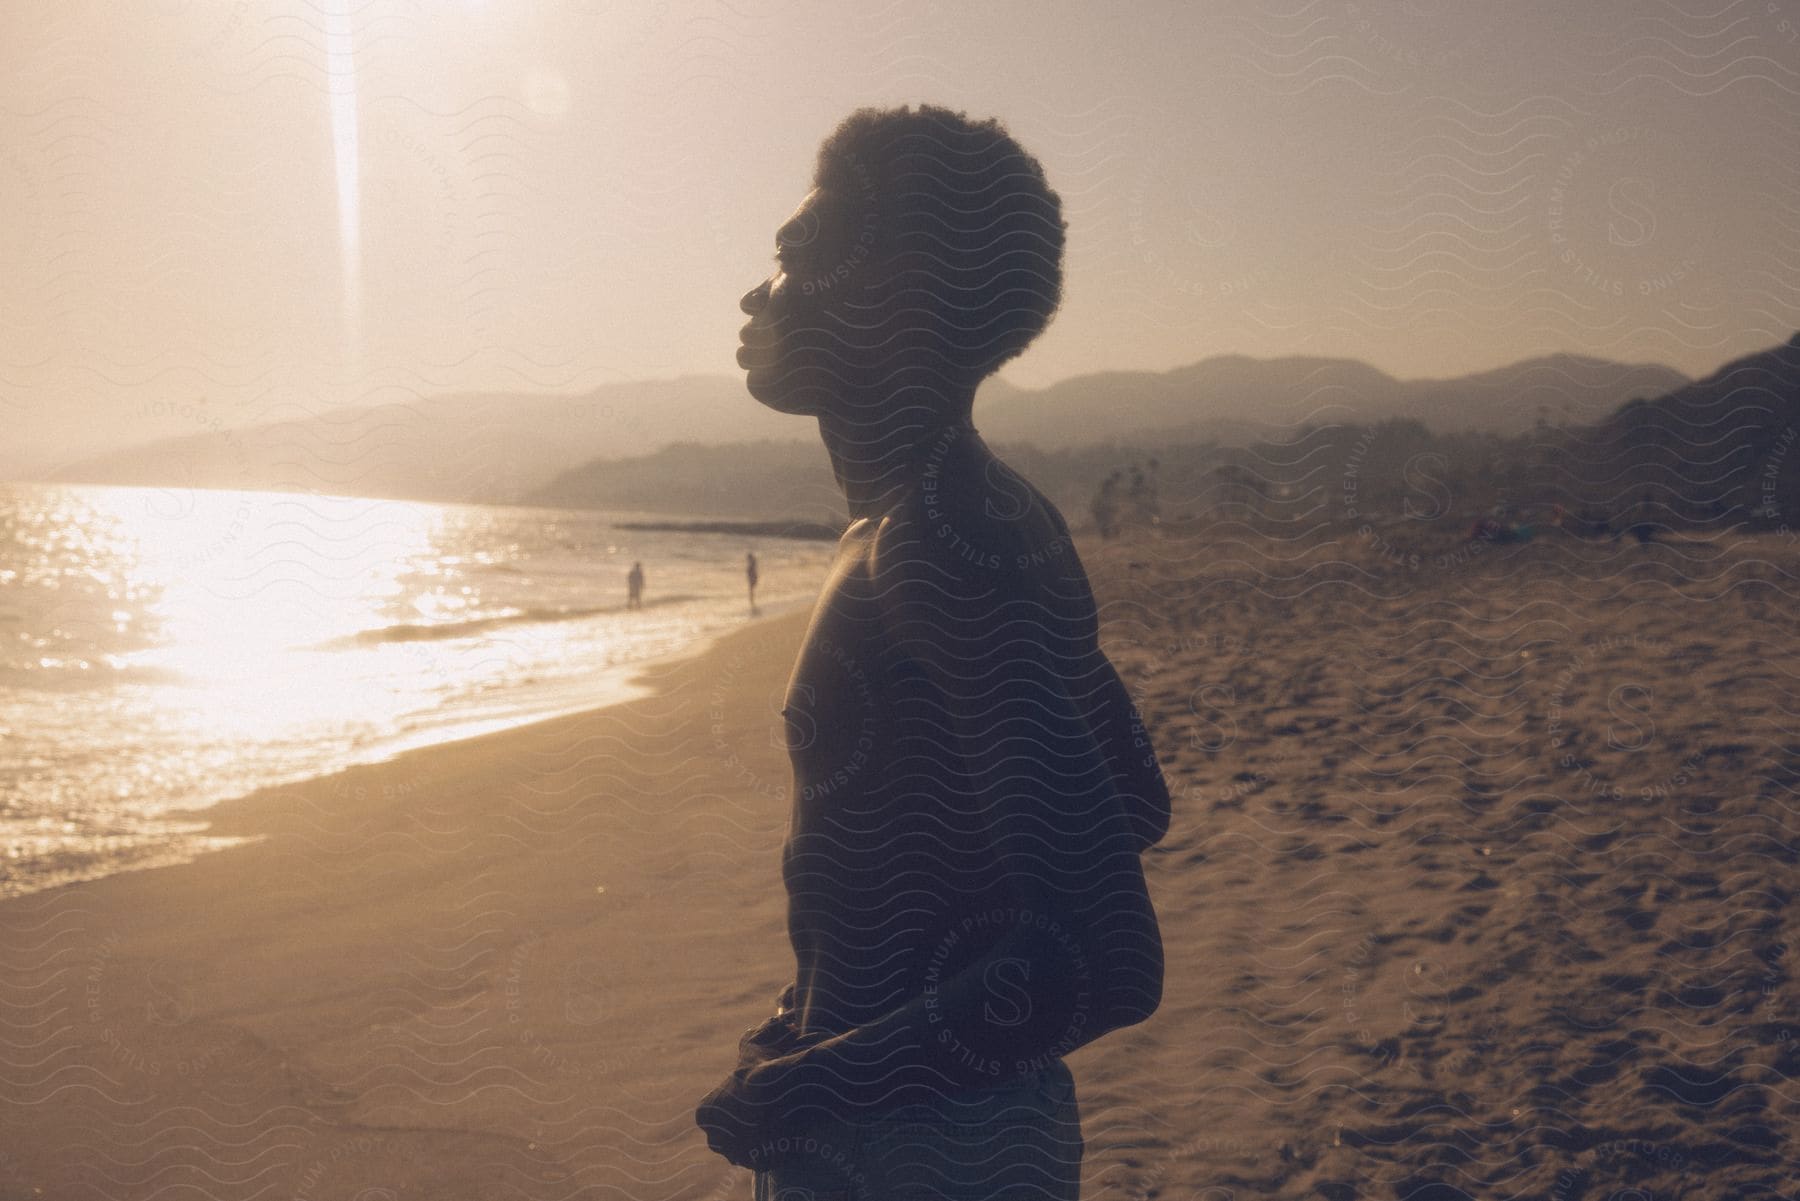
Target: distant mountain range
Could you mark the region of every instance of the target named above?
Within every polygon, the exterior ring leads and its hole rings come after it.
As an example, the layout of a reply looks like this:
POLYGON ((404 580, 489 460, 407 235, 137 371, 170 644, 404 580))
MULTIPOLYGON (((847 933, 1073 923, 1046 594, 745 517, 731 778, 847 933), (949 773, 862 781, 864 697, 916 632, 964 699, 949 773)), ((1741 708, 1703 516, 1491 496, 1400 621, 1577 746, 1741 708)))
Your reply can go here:
MULTIPOLYGON (((760 441, 813 446, 799 461, 818 463, 814 423, 769 411, 748 397, 738 376, 696 376, 673 380, 611 384, 579 396, 454 395, 412 402, 311 413, 244 429, 163 439, 78 462, 48 477, 63 482, 289 490, 429 500, 509 503, 584 492, 565 475, 588 464, 621 463, 682 442, 713 446, 760 441)), ((1633 398, 1660 396, 1689 383, 1669 368, 1556 354, 1457 379, 1400 381, 1354 359, 1217 357, 1168 372, 1105 372, 1030 391, 991 379, 976 399, 975 422, 991 444, 1034 445, 1047 453, 1132 442, 1144 445, 1207 441, 1239 445, 1302 425, 1415 417, 1435 431, 1522 432, 1542 413, 1554 421, 1591 423, 1633 398)), ((692 490, 667 473, 642 481, 650 489, 628 507, 688 512, 734 511, 675 507, 675 496, 692 490)))
MULTIPOLYGON (((1618 528, 1639 520, 1661 525, 1743 525, 1800 530, 1800 334, 1792 340, 1653 397, 1630 399, 1576 421, 1553 407, 1540 427, 1537 406, 1515 403, 1505 430, 1454 428, 1416 416, 1298 407, 1283 422, 1245 423, 1265 435, 1236 444, 1200 438, 1193 425, 1169 427, 1184 433, 1127 435, 1058 450, 1005 440, 1006 424, 977 412, 984 438, 1073 521, 1084 525, 1103 479, 1138 467, 1153 475, 1165 517, 1261 521, 1290 532, 1346 518, 1345 479, 1358 479, 1356 504, 1368 518, 1431 514, 1452 538, 1498 503, 1541 522, 1555 503, 1618 528)), ((605 508, 641 507, 710 514, 792 515, 842 522, 843 504, 821 446, 791 443, 712 445, 683 443, 634 460, 592 462, 560 475, 531 498, 544 505, 605 508)), ((1586 368, 1541 359, 1505 373, 1418 388, 1421 396, 1503 397, 1510 385, 1527 397, 1539 379, 1565 379, 1586 368)), ((1313 378, 1346 379, 1346 372, 1309 365, 1294 369, 1313 378)), ((1044 394, 1019 394, 1007 403, 1033 404, 1044 394)), ((1612 382, 1646 375, 1612 372, 1612 382)))
POLYGON ((1557 424, 1593 422, 1631 399, 1659 396, 1690 382, 1680 373, 1660 365, 1630 365, 1572 355, 1543 356, 1474 375, 1440 380, 1398 380, 1357 360, 1303 357, 1262 360, 1233 355, 1216 357, 1167 372, 1111 372, 1072 378, 1036 392, 1015 391, 977 401, 976 424, 991 442, 1029 442, 1046 449, 1080 447, 1110 440, 1243 442, 1276 436, 1302 426, 1413 417, 1437 433, 1473 431, 1513 434, 1529 431, 1541 413, 1557 424))
POLYGON ((514 503, 571 467, 596 459, 623 459, 647 454, 680 439, 699 437, 718 442, 769 439, 818 441, 814 422, 773 412, 746 395, 741 378, 696 375, 672 380, 614 383, 577 396, 462 394, 316 413, 298 412, 290 419, 245 428, 162 439, 81 461, 48 475, 54 482, 295 491, 434 501, 514 503))
MULTIPOLYGON (((1410 538, 1435 525, 1434 535, 1461 536, 1473 519, 1499 509, 1528 523, 1549 520, 1557 503, 1582 520, 1616 530, 1631 526, 1783 529, 1800 534, 1800 333, 1787 342, 1733 361, 1710 375, 1657 396, 1632 399, 1586 422, 1550 422, 1515 433, 1434 430, 1417 417, 1305 423, 1266 440, 1228 449, 1173 441, 1157 446, 1157 490, 1167 515, 1245 521, 1291 532, 1337 521, 1396 523, 1410 538)), ((1074 464, 1052 462, 1041 486, 1060 506, 1086 506, 1094 491, 1055 473, 1074 464)), ((1134 451, 1122 445, 1109 468, 1128 467, 1134 451)), ((1146 467, 1152 450, 1144 447, 1134 455, 1146 467)))

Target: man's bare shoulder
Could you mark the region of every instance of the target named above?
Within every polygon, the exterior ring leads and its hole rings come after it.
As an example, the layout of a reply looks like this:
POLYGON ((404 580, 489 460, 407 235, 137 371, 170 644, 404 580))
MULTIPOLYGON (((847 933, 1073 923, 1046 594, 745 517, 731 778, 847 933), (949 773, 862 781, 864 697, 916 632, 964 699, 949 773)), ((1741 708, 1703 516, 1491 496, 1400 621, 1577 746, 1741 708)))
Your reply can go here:
POLYGON ((886 612, 917 617, 922 609, 954 613, 959 625, 1037 622, 1043 639, 1087 641, 1094 635, 1094 600, 1067 528, 1050 503, 1032 488, 1029 494, 981 488, 953 499, 925 488, 881 520, 872 531, 868 562, 877 600, 886 612))
POLYGON ((1046 561, 1042 548, 1050 541, 1038 531, 979 504, 923 490, 882 518, 872 530, 871 553, 879 571, 904 580, 936 579, 960 593, 994 587, 1018 588, 1034 586, 1043 572, 1032 570, 1046 561))

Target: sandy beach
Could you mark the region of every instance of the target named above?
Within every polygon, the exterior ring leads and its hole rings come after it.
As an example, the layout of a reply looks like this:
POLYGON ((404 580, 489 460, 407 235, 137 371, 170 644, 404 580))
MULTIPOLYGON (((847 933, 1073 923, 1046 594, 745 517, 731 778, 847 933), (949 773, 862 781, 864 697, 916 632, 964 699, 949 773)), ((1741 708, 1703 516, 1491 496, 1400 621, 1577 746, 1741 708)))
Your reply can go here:
MULTIPOLYGON (((1795 815, 1800 806, 1800 646, 1793 614, 1800 548, 1782 536, 1643 547, 1556 540, 1414 563, 1352 541, 1258 538, 1218 531, 1081 545, 1105 615, 1103 640, 1144 711, 1176 796, 1172 833, 1146 858, 1169 961, 1162 1011, 1073 1055, 1087 1144, 1083 1196, 1128 1198, 1791 1198, 1800 1171, 1800 1016, 1792 974, 1795 815)), ((797 614, 746 626, 697 656, 647 670, 653 696, 604 710, 427 750, 210 810, 216 833, 262 839, 191 863, 72 885, 0 903, 0 1198, 749 1198, 750 1176, 707 1153, 691 1109, 732 1065, 736 1035, 767 1013, 791 966, 777 865, 789 784, 776 713, 805 618, 797 614)))
POLYGON ((601 1188, 632 1196, 748 1195, 750 1176, 708 1154, 692 1121, 692 1106, 734 1063, 736 1035, 767 1012, 790 967, 775 859, 785 826, 786 755, 769 737, 804 614, 754 624, 696 657, 647 670, 655 698, 415 753, 301 786, 263 792, 211 811, 217 834, 266 837, 187 865, 130 873, 22 897, 0 906, 0 1012, 6 1047, 0 1130, 0 1198, 149 1197, 198 1190, 211 1197, 564 1197, 601 1188))

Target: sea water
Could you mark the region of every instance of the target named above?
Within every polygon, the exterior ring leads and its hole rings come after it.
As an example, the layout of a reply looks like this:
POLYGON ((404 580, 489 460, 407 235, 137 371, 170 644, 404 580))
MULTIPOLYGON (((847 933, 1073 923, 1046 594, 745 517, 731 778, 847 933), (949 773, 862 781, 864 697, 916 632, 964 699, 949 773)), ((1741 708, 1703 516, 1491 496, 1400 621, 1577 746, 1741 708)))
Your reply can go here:
POLYGON ((832 543, 617 529, 616 523, 647 514, 421 503, 281 493, 0 484, 0 897, 114 872, 178 862, 222 844, 191 811, 250 791, 388 758, 404 749, 473 735, 627 699, 633 666, 683 651, 749 620, 744 554, 754 550, 759 563, 758 608, 766 616, 810 605, 833 551, 832 543), (647 579, 642 608, 626 608, 626 572, 641 561, 647 579))

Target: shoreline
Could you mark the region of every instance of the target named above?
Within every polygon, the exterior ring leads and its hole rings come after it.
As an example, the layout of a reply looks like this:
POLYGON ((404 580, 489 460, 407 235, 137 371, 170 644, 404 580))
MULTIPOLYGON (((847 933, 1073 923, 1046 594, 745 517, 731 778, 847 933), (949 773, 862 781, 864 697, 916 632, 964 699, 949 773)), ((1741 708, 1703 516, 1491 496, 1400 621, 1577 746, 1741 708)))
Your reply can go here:
POLYGON ((778 861, 791 784, 785 752, 771 730, 809 611, 755 620, 636 673, 646 695, 620 704, 414 751, 291 786, 260 790, 208 810, 212 835, 256 838, 190 861, 66 884, 0 902, 0 996, 33 1032, 32 1070, 0 1078, 0 1109, 10 1114, 0 1166, 0 1197, 65 1196, 90 1188, 130 1197, 189 1183, 220 1196, 248 1195, 279 1182, 281 1196, 345 1196, 376 1185, 443 1199, 495 1196, 504 1180, 549 1189, 578 1170, 584 1183, 642 1191, 632 1170, 654 1146, 678 1153, 697 1196, 748 1190, 749 1176, 708 1154, 692 1128, 693 1105, 733 1067, 736 1034, 768 1014, 791 966, 778 861))
POLYGON ((844 529, 823 523, 796 518, 771 521, 717 521, 695 520, 689 521, 667 520, 615 522, 613 528, 636 531, 652 531, 781 538, 810 541, 838 541, 844 529))
MULTIPOLYGON (((170 820, 207 820, 207 816, 262 792, 305 786, 361 769, 382 767, 400 758, 491 738, 500 738, 542 725, 600 713, 654 697, 656 688, 653 678, 657 672, 706 657, 720 642, 758 627, 794 618, 803 605, 797 602, 793 608, 750 616, 739 626, 700 635, 691 645, 640 661, 604 669, 608 687, 617 691, 615 698, 579 705, 563 711, 530 715, 516 721, 505 718, 491 719, 502 724, 489 729, 464 732, 465 726, 443 727, 453 735, 439 738, 425 733, 426 740, 406 746, 403 739, 382 748, 379 758, 327 769, 286 784, 257 789, 201 807, 173 809, 164 814, 170 820)), ((809 613, 814 600, 802 602, 809 613)))
MULTIPOLYGON (((627 694, 619 699, 480 733, 398 749, 380 759, 325 772, 290 784, 259 789, 198 809, 170 810, 169 817, 175 820, 209 820, 209 816, 239 824, 239 811, 250 811, 281 793, 319 788, 338 789, 343 778, 365 773, 410 768, 438 753, 474 757, 486 753, 504 754, 516 749, 508 745, 511 740, 557 736, 570 723, 591 722, 634 706, 654 704, 669 687, 670 678, 701 670, 727 643, 754 637, 760 628, 773 641, 785 636, 774 631, 784 623, 804 624, 811 606, 805 612, 792 611, 749 618, 739 627, 702 636, 691 646, 611 671, 627 694)), ((412 790, 387 790, 397 801, 412 790)), ((228 833, 214 826, 204 832, 209 836, 228 833)), ((107 876, 71 884, 95 883, 107 876)), ((171 864, 166 867, 179 868, 188 864, 171 864)))
MULTIPOLYGON (((241 805, 252 803, 265 794, 328 785, 341 776, 388 767, 409 758, 465 747, 474 752, 478 745, 573 720, 598 717, 615 709, 655 699, 666 676, 685 666, 697 666, 729 639, 751 636, 752 630, 802 618, 812 610, 812 601, 806 601, 805 613, 792 610, 748 618, 739 626, 702 635, 688 646, 639 662, 608 668, 608 676, 621 695, 615 699, 541 717, 530 717, 515 724, 394 749, 380 758, 333 769, 289 783, 248 792, 199 808, 174 808, 166 813, 168 821, 210 821, 241 805)), ((201 833, 207 837, 226 833, 211 825, 201 833)), ((70 884, 84 884, 109 877, 93 877, 89 880, 70 880, 70 884)), ((159 864, 176 868, 186 864, 159 864)), ((507 749, 498 744, 492 749, 507 749)))
POLYGON ((617 665, 597 673, 592 683, 599 694, 569 705, 553 704, 507 716, 463 718, 440 726, 424 726, 388 737, 363 749, 369 757, 326 764, 293 777, 197 805, 182 805, 159 811, 154 820, 169 826, 207 823, 206 828, 169 834, 136 859, 117 863, 99 859, 97 867, 78 866, 52 876, 23 877, 11 883, 30 884, 21 891, 0 891, 0 903, 125 874, 182 866, 234 847, 204 845, 213 839, 245 837, 220 831, 215 820, 228 807, 262 793, 304 787, 358 769, 383 766, 401 757, 523 730, 539 724, 594 713, 646 698, 654 690, 642 680, 656 669, 706 655, 720 640, 752 626, 783 620, 799 609, 811 609, 812 598, 746 617, 738 626, 702 633, 689 645, 636 662, 617 665))

